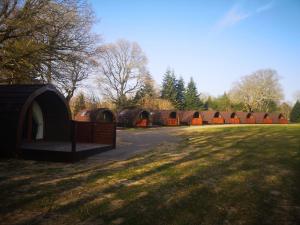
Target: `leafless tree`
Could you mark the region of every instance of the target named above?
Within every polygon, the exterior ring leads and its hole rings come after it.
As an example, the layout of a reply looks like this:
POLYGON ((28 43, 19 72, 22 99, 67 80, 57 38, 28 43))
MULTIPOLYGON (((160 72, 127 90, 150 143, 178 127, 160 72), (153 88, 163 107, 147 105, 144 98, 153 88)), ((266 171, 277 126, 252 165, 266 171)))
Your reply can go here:
POLYGON ((276 71, 269 69, 259 70, 250 75, 245 76, 241 78, 241 80, 234 84, 233 88, 230 92, 230 99, 235 103, 242 103, 247 111, 267 111, 272 103, 277 103, 283 99, 283 92, 281 86, 279 82, 279 77, 276 71))
POLYGON ((143 78, 147 73, 146 68, 147 58, 138 44, 134 42, 132 43, 128 41, 124 40, 120 40, 115 43, 108 44, 101 46, 98 50, 99 55, 97 56, 99 65, 98 69, 99 71, 97 78, 98 83, 101 89, 103 95, 107 97, 112 101, 119 107, 125 106, 129 95, 133 95, 141 87, 143 78))

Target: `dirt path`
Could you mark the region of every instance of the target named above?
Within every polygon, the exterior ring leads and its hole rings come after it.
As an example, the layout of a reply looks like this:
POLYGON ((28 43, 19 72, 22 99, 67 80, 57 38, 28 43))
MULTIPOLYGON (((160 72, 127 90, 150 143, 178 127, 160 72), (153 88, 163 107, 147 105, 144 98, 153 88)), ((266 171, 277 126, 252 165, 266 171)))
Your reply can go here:
POLYGON ((105 162, 119 160, 123 160, 131 157, 139 153, 151 150, 154 147, 165 142, 178 142, 182 139, 176 133, 182 129, 181 127, 160 127, 156 128, 141 129, 127 130, 117 130, 117 149, 113 150, 96 155, 88 158, 87 161, 93 161, 95 160, 101 162, 105 162))

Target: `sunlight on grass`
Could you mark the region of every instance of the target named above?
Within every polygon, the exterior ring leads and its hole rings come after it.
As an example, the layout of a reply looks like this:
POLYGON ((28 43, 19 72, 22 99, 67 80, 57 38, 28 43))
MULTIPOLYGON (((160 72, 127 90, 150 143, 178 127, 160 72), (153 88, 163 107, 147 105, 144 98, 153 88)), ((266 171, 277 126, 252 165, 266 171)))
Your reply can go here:
POLYGON ((1 221, 7 221, 7 224, 124 224, 277 224, 296 224, 300 219, 300 125, 286 125, 282 126, 274 125, 264 126, 259 124, 251 126, 217 126, 195 127, 180 129, 176 135, 183 136, 183 140, 180 144, 166 143, 150 151, 131 158, 127 160, 100 165, 95 162, 84 161, 74 164, 51 163, 16 160, 0 160, 0 171, 1 221))

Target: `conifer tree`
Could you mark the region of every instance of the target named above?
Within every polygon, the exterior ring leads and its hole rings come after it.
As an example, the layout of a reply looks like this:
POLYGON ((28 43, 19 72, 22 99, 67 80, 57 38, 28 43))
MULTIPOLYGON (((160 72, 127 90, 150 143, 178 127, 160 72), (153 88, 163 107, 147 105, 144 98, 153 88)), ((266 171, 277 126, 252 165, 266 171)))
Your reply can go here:
POLYGON ((169 69, 168 68, 166 72, 164 75, 163 81, 162 85, 161 96, 162 99, 166 99, 172 102, 172 104, 176 105, 177 90, 176 89, 176 78, 174 72, 169 69))
POLYGON ((291 112, 290 117, 290 121, 293 122, 300 122, 300 101, 297 101, 294 106, 291 112))
POLYGON ((180 110, 183 110, 185 107, 185 90, 184 81, 182 77, 180 77, 180 79, 176 81, 176 108, 180 110))
POLYGON ((185 109, 191 110, 193 109, 197 109, 201 108, 202 105, 200 99, 199 100, 199 95, 197 90, 196 85, 192 77, 190 80, 190 81, 187 86, 185 93, 185 109))

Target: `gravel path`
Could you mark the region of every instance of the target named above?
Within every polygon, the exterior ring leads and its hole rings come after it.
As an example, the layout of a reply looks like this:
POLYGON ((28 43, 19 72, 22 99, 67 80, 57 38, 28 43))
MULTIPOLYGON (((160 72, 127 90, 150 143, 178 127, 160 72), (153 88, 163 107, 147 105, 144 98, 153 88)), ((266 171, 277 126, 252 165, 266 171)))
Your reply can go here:
POLYGON ((128 129, 122 130, 117 130, 117 148, 113 150, 102 153, 89 157, 86 161, 93 161, 95 160, 101 162, 105 162, 119 160, 123 160, 131 157, 139 153, 151 150, 154 147, 165 142, 179 142, 181 138, 175 134, 183 128, 179 127, 158 127, 156 128, 138 129, 130 130, 132 129, 126 130, 128 129))

